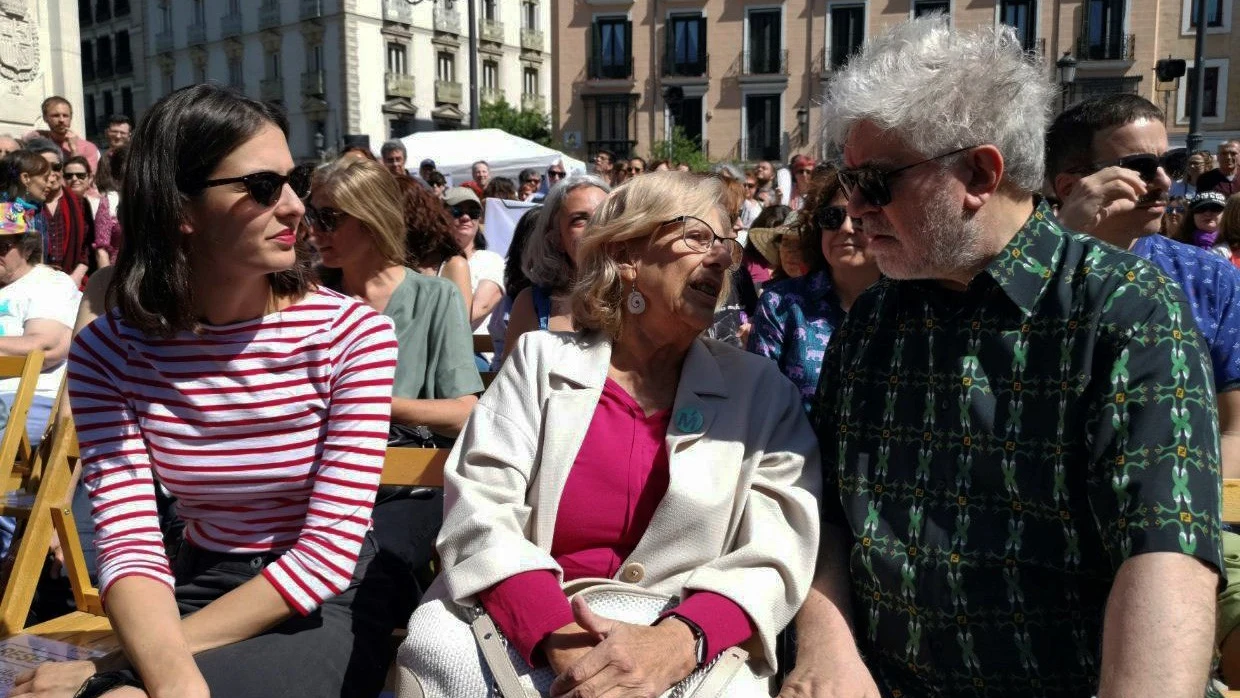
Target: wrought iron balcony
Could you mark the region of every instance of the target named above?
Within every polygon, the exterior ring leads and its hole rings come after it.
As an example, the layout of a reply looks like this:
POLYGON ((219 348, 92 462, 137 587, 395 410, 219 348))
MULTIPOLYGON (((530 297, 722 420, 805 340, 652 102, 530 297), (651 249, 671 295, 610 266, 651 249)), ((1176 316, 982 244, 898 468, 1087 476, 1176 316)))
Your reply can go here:
POLYGON ((590 57, 588 69, 588 79, 631 79, 633 75, 633 61, 631 56, 616 57, 596 55, 590 57))
POLYGON ((1081 60, 1089 60, 1104 61, 1108 60, 1125 61, 1134 60, 1136 55, 1135 46, 1136 35, 1130 34, 1112 34, 1104 37, 1093 37, 1083 36, 1078 39, 1076 59, 1081 60))
POLYGON ((541 52, 544 50, 544 33, 540 30, 522 27, 520 34, 521 49, 530 51, 541 52))
POLYGON ((446 103, 460 106, 462 99, 462 83, 451 81, 436 80, 435 85, 435 102, 438 104, 446 103))
POLYGON ((239 36, 243 33, 243 18, 241 13, 224 15, 221 19, 221 36, 224 38, 239 36))
POLYGON ((495 103, 504 99, 505 97, 502 90, 498 88, 480 88, 479 99, 485 103, 495 103))
POLYGON ((543 95, 531 94, 523 94, 521 97, 521 106, 522 110, 543 113, 547 111, 546 99, 543 95))
POLYGON ((788 51, 784 49, 779 51, 743 51, 741 65, 742 75, 748 76, 769 75, 787 76, 789 74, 788 67, 788 51))
POLYGON ((409 99, 415 98, 414 76, 402 73, 386 72, 385 75, 385 92, 387 97, 399 97, 409 99))
POLYGON ((700 54, 690 59, 678 58, 672 53, 667 53, 664 57, 662 68, 662 74, 666 77, 704 77, 708 75, 709 56, 705 54, 700 54))

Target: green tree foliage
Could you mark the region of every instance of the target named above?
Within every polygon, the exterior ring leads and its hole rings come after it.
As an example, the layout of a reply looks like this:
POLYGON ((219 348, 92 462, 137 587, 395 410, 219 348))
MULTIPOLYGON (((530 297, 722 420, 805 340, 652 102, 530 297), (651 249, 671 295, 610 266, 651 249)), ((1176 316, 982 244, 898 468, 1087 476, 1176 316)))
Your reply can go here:
POLYGON ((693 172, 705 172, 710 170, 711 163, 701 149, 697 141, 686 136, 682 129, 678 126, 673 128, 670 140, 659 140, 652 144, 650 160, 667 160, 674 163, 687 163, 693 172))
POLYGON ((502 98, 496 101, 480 104, 479 122, 480 128, 495 128, 525 139, 533 141, 545 146, 552 147, 549 115, 539 112, 516 108, 502 98))

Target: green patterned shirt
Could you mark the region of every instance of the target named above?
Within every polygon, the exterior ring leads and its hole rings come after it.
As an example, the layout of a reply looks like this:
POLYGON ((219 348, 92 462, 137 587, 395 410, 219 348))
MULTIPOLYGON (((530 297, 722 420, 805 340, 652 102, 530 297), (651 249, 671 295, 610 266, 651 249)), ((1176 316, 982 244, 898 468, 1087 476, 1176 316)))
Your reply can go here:
POLYGON ((850 571, 855 628, 868 664, 884 693, 893 696, 1087 696, 1096 688, 1100 670, 1102 613, 1117 569, 1130 556, 1149 551, 1181 551, 1221 568, 1219 438, 1210 362, 1181 290, 1154 265, 1088 237, 1066 233, 1042 203, 1006 248, 960 293, 931 282, 882 280, 857 300, 828 349, 814 413, 824 459, 824 518, 850 531, 850 571))

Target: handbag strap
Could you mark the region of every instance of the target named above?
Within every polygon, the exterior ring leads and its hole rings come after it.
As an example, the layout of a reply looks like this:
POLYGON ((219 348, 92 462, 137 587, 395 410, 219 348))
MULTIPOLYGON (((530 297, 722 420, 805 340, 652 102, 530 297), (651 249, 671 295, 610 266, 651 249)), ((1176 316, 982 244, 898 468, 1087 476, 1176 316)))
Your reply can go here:
POLYGON ((738 673, 746 664, 748 657, 748 651, 735 647, 731 647, 716 658, 701 681, 691 693, 687 694, 682 698, 723 698, 728 695, 729 686, 738 673))
POLYGON ((494 679, 497 689, 504 698, 540 698, 536 694, 532 696, 527 694, 509 657, 506 646, 506 641, 495 625, 488 613, 480 613, 471 624, 472 631, 485 661, 494 679))

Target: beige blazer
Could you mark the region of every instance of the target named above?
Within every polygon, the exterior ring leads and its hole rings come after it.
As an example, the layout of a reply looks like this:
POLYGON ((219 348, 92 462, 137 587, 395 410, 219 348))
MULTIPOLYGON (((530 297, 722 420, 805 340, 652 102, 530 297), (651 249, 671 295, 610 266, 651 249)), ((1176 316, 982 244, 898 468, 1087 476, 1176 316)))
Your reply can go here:
MULTIPOLYGON (((773 671, 775 636, 790 622, 807 595, 814 571, 819 532, 817 498, 821 493, 821 467, 817 441, 802 408, 798 390, 771 361, 713 340, 696 340, 685 358, 667 436, 671 483, 640 543, 621 567, 615 579, 681 598, 693 591, 713 591, 732 600, 745 610, 759 632, 747 645, 759 676, 773 671)), ((437 544, 444 571, 426 596, 473 606, 476 594, 522 571, 545 570, 563 573, 550 554, 561 493, 595 411, 608 371, 612 343, 601 334, 525 333, 467 422, 446 465, 445 518, 437 544)))

